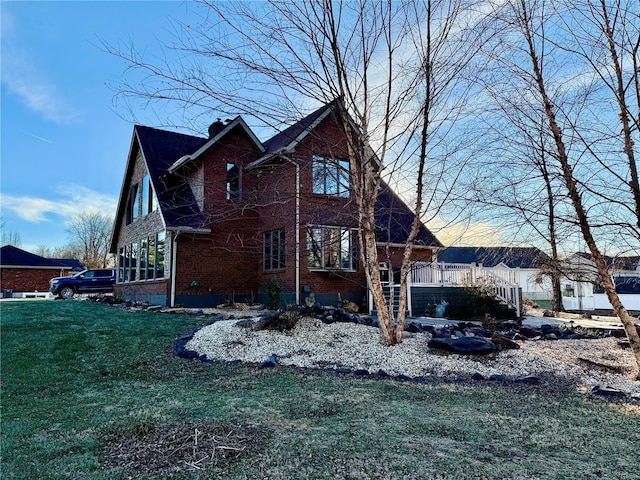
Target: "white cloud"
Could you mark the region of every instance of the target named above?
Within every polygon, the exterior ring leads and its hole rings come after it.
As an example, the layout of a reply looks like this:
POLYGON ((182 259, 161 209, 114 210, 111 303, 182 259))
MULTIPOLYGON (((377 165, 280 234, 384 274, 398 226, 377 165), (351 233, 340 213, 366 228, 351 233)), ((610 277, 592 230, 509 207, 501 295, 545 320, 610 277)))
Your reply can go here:
POLYGON ((58 124, 64 124, 72 121, 80 115, 79 111, 66 102, 53 84, 47 82, 45 75, 40 72, 27 61, 25 56, 21 58, 12 49, 5 49, 4 54, 2 81, 10 93, 18 97, 29 109, 45 118, 58 124))
POLYGON ((43 72, 41 68, 37 68, 37 62, 30 53, 19 45, 18 34, 15 19, 10 13, 7 8, 3 8, 2 31, 2 72, 1 81, 6 87, 10 95, 14 95, 31 110, 46 119, 59 124, 65 124, 75 119, 80 115, 80 111, 69 103, 54 84, 47 79, 47 72, 43 72))
POLYGON ((117 197, 99 193, 82 186, 68 185, 56 190, 57 198, 48 199, 30 196, 18 196, 3 194, 1 198, 2 209, 12 211, 23 220, 33 223, 41 223, 56 220, 56 217, 62 217, 65 223, 78 214, 99 212, 105 214, 114 214, 117 203, 117 197))
POLYGON ((496 246, 505 244, 505 232, 502 230, 486 222, 476 221, 478 222, 448 224, 438 219, 428 222, 427 226, 436 236, 441 243, 446 246, 496 246))

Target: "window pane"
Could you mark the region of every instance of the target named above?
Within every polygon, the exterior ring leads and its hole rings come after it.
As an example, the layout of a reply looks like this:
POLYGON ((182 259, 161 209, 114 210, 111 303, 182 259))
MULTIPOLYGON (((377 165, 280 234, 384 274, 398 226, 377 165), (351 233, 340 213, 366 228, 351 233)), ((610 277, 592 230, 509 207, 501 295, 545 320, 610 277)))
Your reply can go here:
POLYGON ((278 268, 283 269, 285 268, 285 230, 281 228, 278 232, 279 251, 278 262, 278 268))
POLYGON ((138 272, 139 244, 136 242, 132 243, 131 258, 130 269, 131 267, 130 280, 133 281, 138 280, 138 272))
POLYGON ((124 268, 123 281, 126 282, 130 281, 130 264, 131 258, 130 260, 131 252, 131 247, 132 246, 129 245, 125 246, 125 251, 124 268))
POLYGON ((132 221, 139 217, 140 212, 139 207, 139 195, 140 195, 139 191, 140 189, 138 183, 137 185, 132 186, 130 195, 131 201, 130 207, 131 209, 130 214, 132 221))
POLYGON ((308 227, 308 266, 312 268, 319 268, 323 265, 321 260, 322 256, 321 240, 322 238, 322 231, 320 228, 316 228, 308 227))
POLYGON ((342 197, 349 197, 350 189, 350 184, 349 161, 340 160, 338 164, 338 195, 342 197))
POLYGON ((340 236, 339 229, 331 228, 325 228, 324 231, 324 264, 325 268, 339 268, 340 264, 340 236))
POLYGON ((323 194, 326 192, 325 185, 325 179, 326 175, 324 158, 315 156, 313 158, 313 193, 318 194, 323 194))
POLYGON ((140 280, 147 280, 148 256, 148 246, 147 239, 143 239, 140 243, 140 280))
POLYGON ((147 268, 147 279, 151 279, 155 278, 155 266, 156 254, 155 239, 155 235, 151 235, 153 236, 148 237, 148 241, 147 268))
POLYGON ((164 278, 165 261, 165 232, 161 232, 157 234, 156 251, 156 273, 155 277, 160 279, 164 278))
POLYGON ((237 200, 239 197, 239 170, 238 166, 232 163, 227 163, 227 178, 226 182, 227 200, 237 200))
POLYGON ((285 255, 284 228, 263 233, 264 243, 264 270, 282 269, 285 268, 285 255))
POLYGON ((118 283, 120 283, 124 281, 124 276, 125 254, 125 250, 122 246, 118 252, 118 283))
POLYGON ((343 229, 341 232, 341 268, 346 269, 351 269, 351 252, 350 231, 347 229, 343 229))
POLYGON ((270 232, 265 232, 263 235, 263 252, 264 264, 263 266, 264 270, 271 270, 271 236, 270 232))
POLYGON ((349 197, 350 187, 349 162, 345 160, 339 160, 318 156, 313 156, 313 192, 317 194, 324 194, 345 197, 349 197))
POLYGON ((150 199, 149 190, 149 176, 144 176, 141 182, 141 211, 143 217, 149 213, 149 197, 150 199))

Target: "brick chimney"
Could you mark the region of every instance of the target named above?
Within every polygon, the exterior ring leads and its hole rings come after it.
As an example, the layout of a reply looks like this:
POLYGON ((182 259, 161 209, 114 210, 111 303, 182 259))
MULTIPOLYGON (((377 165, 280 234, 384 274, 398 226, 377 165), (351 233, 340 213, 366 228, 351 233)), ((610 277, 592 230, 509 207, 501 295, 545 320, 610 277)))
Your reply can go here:
POLYGON ((218 119, 209 126, 208 131, 209 135, 209 139, 210 139, 216 136, 225 126, 225 125, 219 117, 218 119))

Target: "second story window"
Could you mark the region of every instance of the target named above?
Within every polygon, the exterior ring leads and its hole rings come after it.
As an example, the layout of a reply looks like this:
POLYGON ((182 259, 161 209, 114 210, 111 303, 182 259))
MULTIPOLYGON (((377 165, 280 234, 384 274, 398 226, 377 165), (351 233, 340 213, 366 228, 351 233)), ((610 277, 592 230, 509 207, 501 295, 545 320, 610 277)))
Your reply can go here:
POLYGON ((340 160, 321 156, 313 155, 313 193, 318 194, 330 195, 339 197, 348 198, 350 194, 350 185, 349 162, 345 160, 340 160))
POLYGON ((158 203, 149 176, 147 175, 142 178, 140 182, 133 185, 130 190, 129 201, 127 207, 127 214, 126 223, 128 224, 135 220, 152 212, 156 209, 158 203))
POLYGON ((227 200, 238 201, 240 194, 240 180, 239 169, 237 165, 232 163, 227 163, 226 168, 226 196, 227 200))

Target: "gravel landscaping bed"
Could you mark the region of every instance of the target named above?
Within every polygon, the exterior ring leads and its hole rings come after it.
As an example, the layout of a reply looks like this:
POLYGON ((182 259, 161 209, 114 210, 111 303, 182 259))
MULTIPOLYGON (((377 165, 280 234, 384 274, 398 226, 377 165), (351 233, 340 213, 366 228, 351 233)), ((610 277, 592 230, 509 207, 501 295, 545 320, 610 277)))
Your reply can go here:
POLYGON ((185 346, 210 361, 237 361, 260 364, 270 360, 276 364, 308 368, 362 371, 374 374, 381 370, 392 376, 444 378, 505 378, 514 380, 532 376, 554 375, 574 382, 578 390, 589 391, 597 386, 618 389, 635 398, 640 394, 640 382, 632 378, 634 359, 625 339, 613 338, 519 341, 520 349, 504 350, 487 355, 457 355, 431 349, 427 345, 432 336, 427 333, 407 333, 402 344, 390 347, 382 346, 377 328, 351 323, 336 323, 326 324, 315 318, 303 317, 291 331, 253 330, 247 326, 259 319, 259 312, 249 316, 245 311, 243 317, 217 321, 197 331, 185 346))

